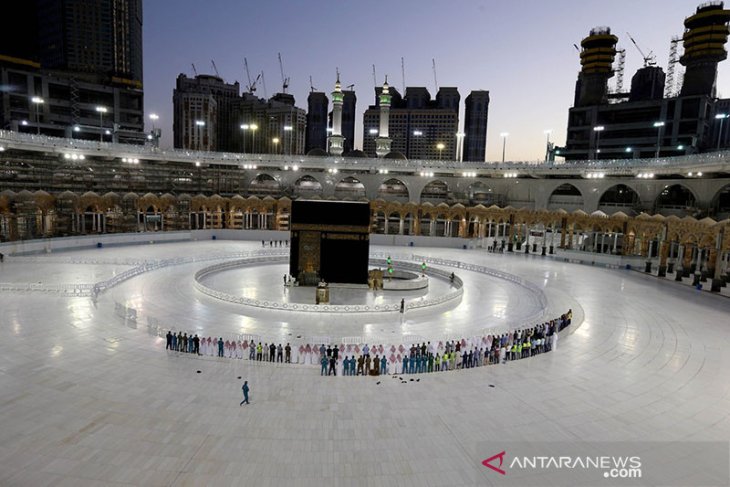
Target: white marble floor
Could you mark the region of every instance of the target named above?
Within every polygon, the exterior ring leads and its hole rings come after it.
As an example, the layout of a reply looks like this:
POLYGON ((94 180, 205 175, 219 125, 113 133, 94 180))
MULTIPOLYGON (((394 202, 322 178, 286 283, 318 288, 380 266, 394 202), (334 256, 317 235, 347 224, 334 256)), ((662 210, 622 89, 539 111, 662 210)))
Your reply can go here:
MULTIPOLYGON (((455 308, 411 314, 404 323, 382 316, 328 317, 249 311, 197 295, 188 279, 202 264, 169 267, 133 278, 93 300, 89 298, 66 298, 40 292, 2 292, 0 301, 0 486, 72 485, 345 485, 349 486, 500 485, 482 465, 482 441, 730 440, 730 351, 730 300, 631 272, 562 263, 531 255, 494 255, 475 250, 417 249, 419 253, 501 269, 539 285, 547 296, 549 314, 572 307, 582 325, 560 340, 557 351, 506 365, 420 376, 421 381, 404 384, 392 378, 320 377, 318 368, 179 355, 165 351, 164 339, 149 335, 143 323, 146 316, 202 333, 255 333, 284 340, 295 335, 452 336, 515 322, 540 310, 537 299, 516 285, 498 282, 488 285, 474 273, 462 272, 466 288, 462 302, 455 308), (114 313, 115 300, 141 310, 139 327, 125 326, 114 313), (250 381, 252 405, 239 407, 241 378, 250 381)), ((91 283, 127 269, 134 261, 257 248, 253 244, 220 242, 123 247, 19 258, 7 257, 0 267, 0 281, 91 283)))

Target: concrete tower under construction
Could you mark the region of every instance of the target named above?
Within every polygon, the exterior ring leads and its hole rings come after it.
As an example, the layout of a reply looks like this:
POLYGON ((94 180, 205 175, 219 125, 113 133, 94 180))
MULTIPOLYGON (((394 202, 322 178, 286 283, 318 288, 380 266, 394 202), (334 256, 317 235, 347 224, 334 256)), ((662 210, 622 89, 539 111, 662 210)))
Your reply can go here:
POLYGON ((581 41, 582 50, 580 54, 581 68, 576 86, 575 106, 586 106, 606 103, 607 87, 608 81, 614 74, 612 65, 616 54, 615 48, 618 38, 612 34, 609 27, 596 27, 590 31, 589 35, 581 41))
POLYGON ((727 53, 724 47, 728 39, 728 23, 730 19, 730 10, 723 10, 723 2, 708 2, 697 7, 695 14, 685 19, 684 24, 686 30, 683 36, 684 53, 680 59, 680 63, 686 67, 680 96, 699 95, 709 95, 714 97, 718 63, 727 58, 727 53))
POLYGON ((556 148, 555 154, 569 160, 591 159, 660 158, 722 149, 728 147, 728 138, 722 124, 729 110, 730 100, 718 100, 714 94, 718 63, 727 57, 726 48, 730 10, 724 10, 722 2, 708 2, 699 6, 693 14, 684 20, 684 53, 678 61, 686 67, 679 96, 664 97, 666 78, 663 68, 656 66, 651 56, 644 56, 644 65, 632 78, 630 91, 608 93, 607 82, 613 75, 617 40, 608 27, 594 28, 581 43, 580 62, 581 68, 576 85, 574 106, 569 110, 568 128, 565 147, 556 148))

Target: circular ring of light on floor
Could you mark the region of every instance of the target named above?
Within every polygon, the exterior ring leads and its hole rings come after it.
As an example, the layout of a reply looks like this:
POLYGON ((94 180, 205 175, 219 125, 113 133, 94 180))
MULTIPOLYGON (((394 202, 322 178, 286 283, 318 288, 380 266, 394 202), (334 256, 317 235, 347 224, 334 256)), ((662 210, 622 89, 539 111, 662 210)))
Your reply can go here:
MULTIPOLYGON (((236 295, 207 286, 202 282, 205 278, 215 274, 233 269, 254 265, 272 265, 285 263, 289 261, 288 256, 270 256, 252 257, 223 262, 203 268, 196 272, 194 276, 194 286, 197 291, 219 300, 236 304, 280 311, 327 313, 367 313, 400 312, 400 303, 367 305, 347 304, 343 305, 333 304, 322 304, 288 303, 275 300, 267 300, 251 298, 236 295)), ((463 282, 458 276, 454 276, 453 285, 455 290, 429 299, 415 300, 408 303, 408 309, 418 309, 427 308, 447 303, 458 304, 463 294, 463 282)), ((400 269, 414 271, 433 277, 449 280, 451 273, 444 270, 432 267, 422 269, 421 264, 414 262, 409 262, 405 259, 399 259, 396 266, 400 269)), ((387 262, 383 259, 369 259, 370 266, 387 267, 387 262)))

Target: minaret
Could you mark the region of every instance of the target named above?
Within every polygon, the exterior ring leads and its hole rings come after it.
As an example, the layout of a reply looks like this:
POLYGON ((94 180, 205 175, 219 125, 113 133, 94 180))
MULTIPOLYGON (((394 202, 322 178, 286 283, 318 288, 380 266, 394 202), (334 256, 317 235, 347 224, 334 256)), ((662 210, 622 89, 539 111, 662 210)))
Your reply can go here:
POLYGON ((337 78, 334 91, 331 93, 333 105, 332 128, 331 134, 328 138, 329 153, 332 155, 338 156, 342 155, 344 148, 344 138, 342 135, 342 110, 344 94, 342 92, 339 77, 339 73, 337 73, 337 78))
POLYGON ((379 99, 379 133, 376 139, 376 155, 381 158, 391 152, 391 140, 388 133, 389 121, 389 113, 391 101, 391 96, 389 93, 389 88, 386 77, 379 99))

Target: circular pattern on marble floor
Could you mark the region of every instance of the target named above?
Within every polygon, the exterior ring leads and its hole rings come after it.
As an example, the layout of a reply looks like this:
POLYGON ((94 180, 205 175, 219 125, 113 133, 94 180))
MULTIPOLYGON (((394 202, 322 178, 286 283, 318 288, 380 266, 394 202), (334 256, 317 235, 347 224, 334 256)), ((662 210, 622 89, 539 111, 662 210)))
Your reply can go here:
MULTIPOLYGON (((578 304, 571 300, 572 305, 551 304, 539 286, 503 271, 454 259, 442 259, 410 254, 393 253, 395 262, 420 262, 426 259, 430 271, 445 277, 455 272, 463 283, 463 294, 455 307, 447 292, 426 308, 417 307, 423 299, 418 291, 404 293, 409 308, 405 314, 376 312, 324 313, 299 313, 260 307, 250 307, 204 295, 196 288, 194 276, 216 262, 195 262, 169 266, 135 277, 116 286, 102 296, 135 309, 142 324, 151 320, 164 328, 234 339, 247 336, 264 341, 320 341, 324 338, 333 341, 361 337, 368 342, 399 344, 405 339, 423 339, 436 341, 481 335, 514 327, 536 324, 548 316, 557 316, 578 304)), ((282 264, 263 267, 249 267, 246 271, 247 278, 236 291, 260 302, 268 301, 271 297, 265 290, 282 286, 283 275, 288 272, 288 265, 282 264)), ((373 301, 373 306, 398 309, 400 304, 388 304, 380 293, 373 301)), ((179 243, 174 251, 194 258, 196 251, 179 243)), ((372 253, 375 258, 385 258, 376 247, 372 253)), ((227 243, 220 246, 236 249, 236 244, 227 243)), ((221 255, 217 262, 225 264, 228 259, 221 255)), ((462 292, 458 289, 449 292, 462 292)))
MULTIPOLYGON (((144 327, 128 328, 109 312, 114 297, 103 293, 95 304, 90 298, 65 298, 48 294, 10 292, 0 294, 0 328, 5 332, 0 344, 0 415, 0 484, 5 485, 273 485, 348 485, 353 487, 411 485, 496 485, 482 464, 482 442, 531 441, 725 441, 730 437, 730 389, 724 373, 730 360, 729 299, 698 292, 628 270, 610 270, 561 262, 539 256, 499 255, 448 249, 418 249, 422 254, 501 269, 542 287, 550 305, 561 309, 579 301, 586 319, 574 333, 560 339, 557 351, 512 363, 451 373, 422 375, 419 383, 365 377, 320 377, 317 368, 166 354, 164 338, 150 338, 144 327), (241 406, 240 376, 251 385, 251 406, 241 406)), ((152 308, 175 323, 188 313, 193 324, 206 314, 205 304, 185 292, 182 284, 165 290, 169 296, 179 296, 168 304, 155 302, 155 284, 171 282, 163 269, 126 282, 128 303, 152 308), (183 300, 191 300, 184 312, 173 309, 183 300)), ((67 254, 95 255, 99 261, 135 256, 156 259, 191 247, 158 245, 67 254)), ((26 277, 36 283, 55 271, 64 254, 54 254, 42 270, 26 277)), ((23 264, 7 257, 0 270, 4 278, 23 274, 23 264)), ((224 242, 196 244, 196 252, 204 253, 239 247, 224 242)), ((75 269, 75 278, 93 270, 80 262, 75 269)), ((200 323, 202 331, 220 326, 212 321, 200 323)), ((220 328, 233 329, 241 323, 225 321, 220 328)), ((469 319, 478 319, 481 308, 473 308, 469 319)), ((682 448, 669 461, 682 461, 682 448)), ((189 263, 187 273, 194 273, 197 265, 189 263)), ((698 468, 685 460, 686 469, 698 468)))

